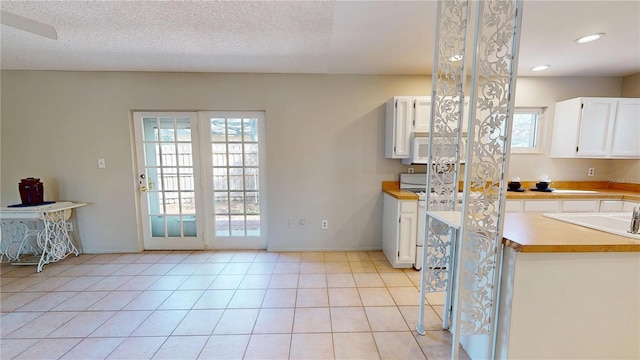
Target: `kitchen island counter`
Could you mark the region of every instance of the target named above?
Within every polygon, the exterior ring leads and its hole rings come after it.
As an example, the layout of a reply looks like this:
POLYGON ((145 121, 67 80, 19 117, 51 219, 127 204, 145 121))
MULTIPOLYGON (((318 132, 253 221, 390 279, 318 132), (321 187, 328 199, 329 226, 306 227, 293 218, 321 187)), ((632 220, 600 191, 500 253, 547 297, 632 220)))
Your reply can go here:
POLYGON ((640 241, 544 217, 540 214, 510 213, 505 216, 503 237, 504 241, 497 338, 497 359, 640 359, 640 241))
POLYGON ((630 238, 616 235, 545 217, 538 213, 507 213, 504 220, 503 243, 519 252, 640 252, 640 241, 630 238))

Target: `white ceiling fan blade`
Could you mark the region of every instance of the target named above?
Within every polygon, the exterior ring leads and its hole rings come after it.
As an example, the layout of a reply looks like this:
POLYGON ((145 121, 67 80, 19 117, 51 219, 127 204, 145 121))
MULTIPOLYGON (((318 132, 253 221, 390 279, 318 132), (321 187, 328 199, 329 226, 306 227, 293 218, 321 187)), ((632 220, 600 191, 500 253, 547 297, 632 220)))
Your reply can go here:
POLYGON ((49 25, 27 18, 14 14, 4 11, 0 11, 0 23, 2 24, 45 37, 55 40, 59 39, 55 28, 49 25))

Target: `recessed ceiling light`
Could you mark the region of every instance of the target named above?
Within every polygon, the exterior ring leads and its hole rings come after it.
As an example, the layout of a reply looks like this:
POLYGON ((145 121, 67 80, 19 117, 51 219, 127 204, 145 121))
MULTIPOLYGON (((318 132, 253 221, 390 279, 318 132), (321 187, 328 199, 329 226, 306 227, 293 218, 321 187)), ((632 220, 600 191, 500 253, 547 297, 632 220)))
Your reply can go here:
POLYGON ((605 35, 604 33, 596 33, 598 34, 593 34, 584 36, 577 39, 576 42, 581 44, 591 42, 599 39, 605 35))
POLYGON ((463 58, 463 56, 458 54, 459 55, 454 55, 449 58, 450 61, 454 62, 461 61, 463 58))
POLYGON ((550 68, 550 65, 541 65, 530 68, 533 71, 542 71, 547 69, 550 68))

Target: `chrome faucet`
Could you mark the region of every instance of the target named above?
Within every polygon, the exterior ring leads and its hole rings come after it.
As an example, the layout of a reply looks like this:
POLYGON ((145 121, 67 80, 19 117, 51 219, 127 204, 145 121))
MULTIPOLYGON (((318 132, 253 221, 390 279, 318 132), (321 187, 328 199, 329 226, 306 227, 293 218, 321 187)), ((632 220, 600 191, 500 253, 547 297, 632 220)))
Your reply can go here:
POLYGON ((631 221, 630 228, 628 232, 632 234, 639 234, 640 230, 640 207, 635 207, 633 210, 631 221))

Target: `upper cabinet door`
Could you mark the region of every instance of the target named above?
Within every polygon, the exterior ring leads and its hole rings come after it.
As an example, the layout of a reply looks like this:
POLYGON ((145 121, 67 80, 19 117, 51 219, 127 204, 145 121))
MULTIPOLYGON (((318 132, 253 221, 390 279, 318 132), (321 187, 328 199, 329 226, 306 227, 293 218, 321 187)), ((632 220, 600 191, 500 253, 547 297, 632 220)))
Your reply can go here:
POLYGON ((613 157, 640 157, 640 99, 631 98, 629 99, 622 99, 618 100, 617 110, 612 138, 610 155, 613 157))
POLYGON ((610 135, 613 130, 613 123, 615 119, 616 99, 587 99, 583 100, 582 105, 580 129, 578 144, 578 156, 600 156, 604 157, 608 155, 608 151, 610 147, 610 135))
POLYGON ((430 132, 431 105, 431 97, 414 97, 414 123, 413 130, 416 132, 430 132))
POLYGON ((410 98, 398 98, 396 101, 395 118, 396 124, 394 140, 395 157, 409 157, 410 143, 411 130, 413 125, 412 123, 413 115, 412 102, 410 98))
POLYGON ((409 158, 411 133, 413 128, 413 99, 409 96, 392 97, 386 104, 385 147, 385 158, 409 158))

